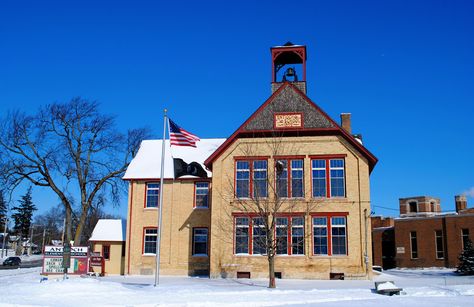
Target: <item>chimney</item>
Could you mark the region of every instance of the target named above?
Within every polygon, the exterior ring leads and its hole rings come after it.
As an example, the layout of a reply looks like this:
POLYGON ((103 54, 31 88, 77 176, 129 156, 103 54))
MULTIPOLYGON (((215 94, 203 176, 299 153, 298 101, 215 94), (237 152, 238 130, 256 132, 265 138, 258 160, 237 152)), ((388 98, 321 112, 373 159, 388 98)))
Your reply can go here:
POLYGON ((456 195, 455 198, 455 202, 456 212, 460 213, 459 212, 466 209, 467 207, 467 199, 465 195, 456 195))
POLYGON ((351 134, 351 113, 341 113, 340 115, 341 121, 341 125, 344 130, 350 134, 351 134))

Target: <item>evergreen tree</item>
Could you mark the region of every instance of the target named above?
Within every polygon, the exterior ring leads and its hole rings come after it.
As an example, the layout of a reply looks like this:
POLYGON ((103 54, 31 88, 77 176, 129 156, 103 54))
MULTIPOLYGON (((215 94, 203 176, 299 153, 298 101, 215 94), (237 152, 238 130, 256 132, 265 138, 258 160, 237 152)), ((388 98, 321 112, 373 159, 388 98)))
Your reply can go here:
POLYGON ((456 272, 463 275, 474 275, 474 247, 472 243, 469 239, 467 239, 466 246, 464 250, 461 253, 459 257, 459 264, 456 272))
POLYGON ((30 185, 25 195, 22 196, 18 206, 11 208, 16 212, 12 215, 15 224, 14 229, 16 233, 20 234, 23 238, 27 238, 29 234, 29 231, 32 219, 33 211, 37 210, 35 206, 32 201, 32 189, 30 185))

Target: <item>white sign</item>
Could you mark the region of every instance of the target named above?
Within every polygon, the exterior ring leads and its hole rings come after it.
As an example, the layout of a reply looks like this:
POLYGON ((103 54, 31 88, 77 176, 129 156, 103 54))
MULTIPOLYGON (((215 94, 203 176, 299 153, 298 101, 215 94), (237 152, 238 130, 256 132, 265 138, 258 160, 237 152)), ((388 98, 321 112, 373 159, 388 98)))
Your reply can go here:
MULTIPOLYGON (((43 274, 61 274, 64 272, 63 265, 63 246, 45 246, 44 250, 43 263, 43 274)), ((88 247, 81 246, 83 247, 71 247, 71 254, 70 265, 68 269, 68 274, 83 274, 87 273, 88 269, 88 247)))
POLYGON ((403 247, 397 247, 397 254, 404 254, 405 252, 405 248, 403 247))

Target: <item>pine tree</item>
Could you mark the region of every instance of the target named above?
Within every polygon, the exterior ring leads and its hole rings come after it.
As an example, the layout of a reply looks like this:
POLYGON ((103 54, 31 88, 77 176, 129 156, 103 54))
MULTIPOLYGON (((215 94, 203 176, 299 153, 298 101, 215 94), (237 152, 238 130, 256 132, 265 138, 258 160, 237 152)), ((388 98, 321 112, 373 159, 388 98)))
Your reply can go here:
POLYGON ((32 201, 32 189, 30 185, 25 195, 22 196, 18 206, 11 208, 16 212, 12 215, 15 224, 14 228, 15 232, 19 234, 24 238, 28 237, 30 227, 32 219, 33 211, 37 210, 35 206, 32 201))
POLYGON ((459 264, 456 272, 463 275, 474 275, 474 247, 472 243, 468 238, 466 244, 465 248, 461 253, 459 257, 459 264))

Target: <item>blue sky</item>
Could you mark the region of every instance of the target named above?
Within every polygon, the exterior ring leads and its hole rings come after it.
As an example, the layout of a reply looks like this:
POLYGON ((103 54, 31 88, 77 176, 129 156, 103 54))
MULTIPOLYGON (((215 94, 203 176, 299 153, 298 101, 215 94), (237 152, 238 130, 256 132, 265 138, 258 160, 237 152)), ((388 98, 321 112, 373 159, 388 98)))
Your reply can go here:
MULTIPOLYGON (((307 45, 308 58, 307 69, 308 96, 338 122, 341 112, 352 112, 353 133, 363 133, 365 145, 380 159, 371 176, 371 192, 373 209, 377 214, 398 215, 398 197, 429 195, 441 198, 443 211, 454 209, 454 196, 474 187, 473 164, 474 144, 472 119, 474 112, 474 1, 243 1, 128 1, 3 1, 0 5, 0 115, 15 107, 34 112, 40 105, 79 96, 100 101, 103 112, 115 114, 119 128, 150 126, 157 137, 161 134, 162 109, 167 106, 171 119, 201 137, 227 137, 270 96, 271 61, 269 47, 290 42, 307 45)), ((53 195, 36 187, 34 197, 41 212, 59 201, 53 195)), ((121 208, 108 210, 126 216, 125 197, 121 208)), ((474 189, 467 201, 474 205, 474 189)))

